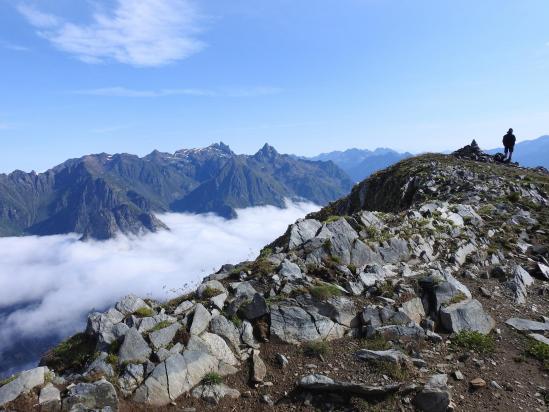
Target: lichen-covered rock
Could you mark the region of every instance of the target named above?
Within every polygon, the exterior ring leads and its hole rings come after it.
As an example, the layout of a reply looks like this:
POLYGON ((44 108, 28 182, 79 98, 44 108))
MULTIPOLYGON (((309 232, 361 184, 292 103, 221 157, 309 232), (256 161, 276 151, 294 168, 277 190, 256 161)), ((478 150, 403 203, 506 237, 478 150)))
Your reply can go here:
POLYGON ((22 394, 26 393, 39 386, 44 384, 46 375, 50 370, 46 367, 40 367, 22 372, 12 381, 0 387, 0 407, 14 400, 22 394))
POLYGON ((414 399, 414 404, 418 410, 425 412, 446 412, 451 401, 451 396, 447 384, 448 378, 446 374, 439 374, 431 377, 420 393, 418 393, 414 399))
POLYGON ((141 334, 135 328, 131 328, 125 336, 119 351, 119 359, 120 363, 134 362, 137 363, 143 363, 147 361, 152 351, 151 349, 141 334))
POLYGON ((118 397, 114 385, 103 379, 93 383, 79 383, 69 388, 67 396, 63 400, 62 406, 64 411, 85 410, 108 410, 114 412, 118 412, 118 397))

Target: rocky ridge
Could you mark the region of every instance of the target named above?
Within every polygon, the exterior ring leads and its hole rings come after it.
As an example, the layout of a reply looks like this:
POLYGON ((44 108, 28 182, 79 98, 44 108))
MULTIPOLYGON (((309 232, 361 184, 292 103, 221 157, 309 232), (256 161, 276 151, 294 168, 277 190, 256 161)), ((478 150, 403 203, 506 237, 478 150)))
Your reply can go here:
POLYGON ((0 388, 0 407, 18 411, 21 405, 40 404, 43 410, 232 410, 236 407, 241 410, 369 410, 374 409, 435 411, 458 410, 502 410, 518 406, 524 410, 547 410, 547 374, 549 321, 548 314, 549 275, 548 176, 538 172, 508 165, 464 159, 459 152, 455 156, 427 155, 404 161, 355 186, 350 195, 291 225, 285 234, 263 249, 256 261, 224 266, 206 278, 196 291, 167 302, 145 300, 129 295, 105 312, 90 314, 85 332, 74 336, 45 355, 39 369, 24 373, 0 388), (24 375, 30 373, 48 377, 27 384, 24 375), (519 380, 524 368, 528 382, 519 380))

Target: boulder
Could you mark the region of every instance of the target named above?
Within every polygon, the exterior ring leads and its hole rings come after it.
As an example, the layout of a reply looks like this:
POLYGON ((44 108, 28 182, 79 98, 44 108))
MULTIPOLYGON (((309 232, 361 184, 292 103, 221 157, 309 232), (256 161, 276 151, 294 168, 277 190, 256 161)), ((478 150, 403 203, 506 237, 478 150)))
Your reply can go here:
POLYGON ((69 388, 67 396, 63 400, 63 410, 71 411, 76 410, 106 410, 114 412, 118 411, 118 397, 114 385, 103 379, 93 383, 79 383, 69 388))
POLYGON ((309 240, 315 237, 322 225, 319 221, 312 219, 305 219, 301 220, 298 220, 295 224, 291 225, 290 230, 288 246, 290 250, 296 248, 300 246, 309 240))
POLYGON ((422 300, 417 297, 403 303, 399 311, 403 313, 411 320, 419 324, 426 314, 423 305, 422 300))
POLYGON ((145 363, 149 358, 152 351, 143 337, 135 328, 131 328, 125 336, 119 351, 119 363, 145 363))
POLYGON ((209 403, 214 404, 218 404, 224 397, 228 397, 232 399, 238 399, 240 396, 240 392, 237 390, 229 387, 224 384, 218 384, 210 385, 204 384, 206 385, 200 385, 193 389, 192 394, 193 397, 204 400, 209 403))
POLYGON ((236 298, 252 299, 257 292, 249 280, 245 282, 235 282, 230 285, 234 292, 235 299, 236 298))
POLYGON ((130 294, 124 298, 115 305, 116 310, 117 310, 125 316, 128 316, 143 308, 151 309, 149 305, 148 305, 140 298, 134 295, 130 294))
POLYGON ((48 367, 40 367, 22 372, 12 381, 0 387, 0 407, 14 400, 21 395, 30 391, 36 387, 44 384, 45 380, 46 374, 50 373, 48 367))
POLYGON ((510 326, 520 331, 524 331, 544 333, 545 331, 549 331, 549 323, 543 322, 539 322, 526 319, 516 318, 509 318, 505 323, 510 326))
POLYGON ((195 335, 199 335, 207 329, 212 318, 210 312, 200 303, 198 303, 195 308, 192 324, 190 328, 190 333, 195 335))
POLYGON ((54 411, 59 411, 61 406, 61 399, 60 390, 55 387, 52 383, 47 383, 40 391, 39 398, 39 402, 41 412, 54 411))
POLYGON ((331 392, 356 395, 361 397, 378 399, 396 392, 400 389, 401 385, 399 384, 392 384, 381 386, 372 386, 364 384, 351 382, 336 381, 326 376, 318 374, 313 374, 301 378, 298 384, 299 387, 306 390, 312 390, 326 392, 331 392))
POLYGON ((137 402, 140 402, 155 406, 163 406, 168 404, 187 392, 199 383, 207 373, 218 371, 218 367, 219 361, 211 355, 202 352, 186 350, 183 354, 175 354, 156 366, 151 374, 135 392, 133 399, 137 402))
POLYGON ((549 345, 549 338, 548 338, 543 335, 535 333, 530 333, 532 334, 527 335, 531 338, 539 342, 549 345))
POLYGON ((107 362, 108 354, 105 352, 101 352, 86 369, 84 376, 88 376, 97 374, 101 374, 105 376, 110 377, 114 376, 115 374, 113 367, 110 363, 107 362))
POLYGON ((144 378, 145 372, 144 368, 142 364, 128 364, 118 380, 119 387, 124 396, 128 396, 143 382, 144 378))
POLYGON ((408 243, 404 240, 396 237, 391 239, 387 242, 385 242, 383 246, 379 248, 379 252, 383 258, 383 262, 392 264, 397 263, 403 261, 407 261, 410 257, 410 251, 408 245, 408 243))
POLYGON ((451 306, 443 307, 440 311, 441 326, 450 332, 459 332, 465 330, 477 331, 483 334, 488 334, 495 326, 495 321, 490 315, 486 314, 480 302, 474 299, 472 299, 450 305, 451 306))
POLYGON ((174 311, 174 315, 186 314, 188 312, 192 310, 195 304, 194 302, 187 300, 179 304, 174 311))
POLYGON ((454 255, 454 260, 458 265, 462 266, 465 262, 468 256, 472 253, 477 250, 478 247, 472 242, 470 242, 458 248, 454 255))
POLYGON ((124 315, 116 309, 112 308, 104 313, 96 312, 92 313, 88 316, 87 323, 86 333, 97 338, 99 344, 109 345, 124 335, 128 328, 127 325, 119 323, 124 319, 124 315), (121 328, 115 328, 116 325, 121 325, 121 328))
POLYGON ((220 310, 223 310, 225 302, 226 301, 228 297, 228 293, 222 293, 218 295, 211 298, 210 297, 210 302, 217 308, 220 310))
POLYGON ((238 365, 239 363, 235 356, 223 338, 213 333, 204 332, 200 337, 206 345, 208 349, 208 353, 213 356, 220 361, 233 366, 238 365))
POLYGON ((241 323, 242 324, 240 328, 240 337, 243 343, 252 348, 257 349, 260 347, 260 346, 255 339, 253 332, 253 327, 251 323, 246 320, 241 323))
POLYGON ((303 278, 303 275, 299 266, 293 263, 288 260, 284 260, 281 264, 278 273, 281 277, 290 281, 295 281, 303 278))
POLYGON ((251 381, 254 383, 260 383, 264 380, 267 373, 267 369, 265 364, 261 358, 259 350, 253 350, 252 361, 251 381))
POLYGON ((240 333, 234 323, 230 321, 222 315, 218 315, 211 320, 210 327, 211 332, 216 334, 222 337, 229 345, 233 350, 238 352, 240 348, 240 333))
POLYGON ((397 350, 393 349, 377 351, 365 349, 362 349, 355 353, 356 357, 361 360, 371 362, 386 362, 396 364, 406 364, 410 363, 410 358, 403 353, 397 350))
POLYGON ((173 324, 158 330, 153 331, 149 334, 149 338, 151 343, 156 350, 166 346, 172 342, 178 330, 181 328, 181 324, 177 323, 173 324))
POLYGON ((278 339, 283 342, 298 344, 302 342, 321 340, 330 340, 343 337, 346 331, 345 327, 334 322, 330 319, 317 313, 309 313, 299 306, 281 305, 271 305, 271 324, 270 329, 272 338, 278 339))
POLYGON ((252 320, 261 317, 268 313, 269 311, 265 298, 261 294, 257 293, 253 296, 251 301, 243 305, 241 305, 240 309, 245 319, 252 320))
POLYGON ((197 296, 201 299, 206 298, 211 298, 213 295, 205 296, 206 293, 214 293, 217 295, 222 293, 226 293, 227 291, 222 283, 217 280, 209 280, 199 285, 196 292, 197 296))
POLYGON ((418 393, 414 399, 414 404, 418 410, 426 412, 446 412, 451 402, 451 396, 447 384, 448 378, 446 374, 439 374, 431 377, 420 393, 418 393))

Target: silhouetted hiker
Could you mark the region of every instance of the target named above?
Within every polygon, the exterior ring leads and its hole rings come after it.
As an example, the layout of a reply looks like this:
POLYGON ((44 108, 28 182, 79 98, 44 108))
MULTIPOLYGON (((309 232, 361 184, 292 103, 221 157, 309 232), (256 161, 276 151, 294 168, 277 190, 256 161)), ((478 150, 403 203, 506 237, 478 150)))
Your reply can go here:
POLYGON ((513 133, 513 129, 511 128, 510 128, 507 133, 507 134, 503 136, 503 141, 505 157, 504 160, 509 163, 511 160, 516 140, 516 138, 513 133), (507 159, 506 161, 505 159, 506 157, 507 159), (507 157, 508 154, 508 159, 507 157))

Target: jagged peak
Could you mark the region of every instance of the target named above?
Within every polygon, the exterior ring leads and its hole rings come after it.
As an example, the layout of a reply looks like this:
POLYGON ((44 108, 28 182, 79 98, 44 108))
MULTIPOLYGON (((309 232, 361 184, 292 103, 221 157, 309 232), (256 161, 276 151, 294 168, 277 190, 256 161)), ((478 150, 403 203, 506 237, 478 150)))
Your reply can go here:
POLYGON ((254 155, 255 158, 262 159, 269 159, 271 160, 277 157, 279 154, 275 148, 267 143, 265 143, 263 147, 254 155))

